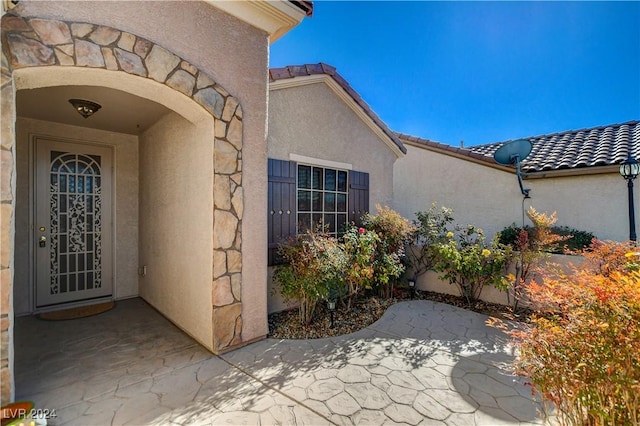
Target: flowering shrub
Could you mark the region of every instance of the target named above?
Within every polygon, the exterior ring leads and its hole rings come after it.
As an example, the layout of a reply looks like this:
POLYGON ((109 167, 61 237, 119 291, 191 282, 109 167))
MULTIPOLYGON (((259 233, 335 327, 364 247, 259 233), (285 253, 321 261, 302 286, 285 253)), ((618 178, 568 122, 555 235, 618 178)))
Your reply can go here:
POLYGON ((608 276, 615 271, 620 272, 636 269, 638 263, 637 250, 630 250, 630 243, 626 242, 601 241, 594 238, 589 250, 585 250, 582 254, 586 261, 584 268, 595 274, 600 275, 608 276))
POLYGON ((363 228, 352 227, 347 230, 343 236, 343 248, 345 256, 345 269, 343 272, 343 278, 346 285, 346 292, 348 300, 348 306, 350 309, 353 299, 365 289, 371 289, 376 277, 374 273, 374 264, 376 256, 376 249, 380 242, 380 238, 375 231, 368 231, 363 228))
POLYGON ((274 280, 279 287, 285 301, 296 300, 299 304, 300 321, 305 324, 309 324, 312 320, 317 303, 325 298, 331 293, 340 293, 343 281, 341 273, 345 267, 345 253, 336 239, 320 232, 307 231, 279 247, 279 253, 286 263, 282 265, 277 266, 274 272, 274 280))
MULTIPOLYGON (((564 226, 552 225, 549 230, 554 234, 563 237, 563 240, 558 242, 545 248, 545 251, 552 253, 562 254, 566 252, 572 252, 581 251, 589 247, 594 236, 593 233, 564 226)), ((510 245, 515 246, 518 235, 523 230, 530 234, 534 230, 535 226, 526 225, 523 229, 514 223, 500 231, 500 242, 506 245, 510 245)))
POLYGON ((392 279, 399 277, 405 270, 402 260, 405 255, 405 245, 408 241, 409 237, 415 228, 410 224, 408 220, 395 211, 386 206, 376 205, 378 215, 365 214, 362 220, 363 226, 368 229, 373 231, 378 235, 380 240, 376 247, 375 256, 373 267, 376 280, 375 284, 380 287, 382 297, 391 297, 392 291, 392 279))
POLYGON ((542 313, 533 317, 531 325, 510 331, 520 353, 515 363, 516 371, 530 379, 534 389, 556 405, 561 423, 571 425, 639 425, 640 419, 640 273, 636 268, 640 255, 627 244, 594 241, 590 250, 583 253, 589 260, 579 267, 573 266, 569 274, 546 274, 541 285, 533 281, 527 284, 529 297, 542 308, 542 313))
POLYGON ((414 229, 410 236, 410 242, 407 252, 408 263, 410 264, 413 277, 415 279, 429 270, 433 269, 436 261, 437 253, 436 248, 438 244, 448 242, 454 235, 448 228, 453 221, 453 210, 445 207, 437 208, 437 204, 433 203, 431 207, 428 211, 420 211, 416 213, 416 218, 413 222, 414 229))
POLYGON ((503 290, 507 287, 507 281, 503 276, 511 257, 512 251, 510 247, 502 245, 494 238, 491 242, 487 243, 482 229, 469 224, 466 228, 456 228, 459 237, 455 238, 454 233, 450 231, 446 234, 447 242, 436 244, 434 248, 436 253, 434 269, 442 273, 440 278, 448 280, 450 284, 456 285, 470 306, 478 300, 484 287, 490 285, 503 290))
MULTIPOLYGON (((543 261, 547 260, 555 247, 570 236, 563 237, 554 233, 553 226, 557 220, 556 211, 549 215, 547 212, 538 212, 531 206, 526 213, 534 227, 527 229, 520 229, 513 245, 518 252, 515 276, 511 275, 507 277, 513 289, 514 302, 513 305, 515 311, 518 307, 518 303, 523 297, 522 291, 523 285, 530 280, 543 261)), ((503 236, 500 234, 500 240, 503 236)))

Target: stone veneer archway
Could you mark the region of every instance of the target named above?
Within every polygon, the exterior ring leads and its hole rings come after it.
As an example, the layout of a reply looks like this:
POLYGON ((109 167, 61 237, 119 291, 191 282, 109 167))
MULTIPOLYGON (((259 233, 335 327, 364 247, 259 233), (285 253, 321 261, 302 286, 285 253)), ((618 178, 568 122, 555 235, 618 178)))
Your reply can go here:
POLYGON ((221 352, 242 344, 242 316, 241 285, 242 281, 241 230, 243 209, 242 170, 242 109, 238 101, 206 74, 193 65, 158 45, 136 35, 109 27, 87 23, 21 17, 9 14, 2 16, 1 109, 1 120, 0 232, 2 236, 0 258, 1 297, 0 302, 0 338, 2 345, 0 360, 1 404, 8 402, 12 394, 10 355, 13 345, 12 330, 12 299, 15 220, 15 104, 16 88, 13 72, 21 68, 50 66, 95 68, 128 74, 154 80, 184 94, 204 108, 214 119, 215 134, 211 136, 214 147, 213 265, 214 279, 212 286, 213 316, 213 344, 216 351, 221 352))

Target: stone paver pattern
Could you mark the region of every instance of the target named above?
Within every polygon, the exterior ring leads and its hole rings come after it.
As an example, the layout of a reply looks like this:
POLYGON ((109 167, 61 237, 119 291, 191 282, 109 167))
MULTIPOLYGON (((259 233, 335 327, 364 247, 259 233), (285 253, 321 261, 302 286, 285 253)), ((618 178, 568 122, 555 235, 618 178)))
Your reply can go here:
POLYGON ((392 425, 527 425, 544 423, 541 404, 532 398, 524 379, 508 374, 504 367, 514 356, 504 333, 485 325, 486 316, 447 305, 428 301, 408 301, 393 305, 380 320, 365 329, 349 335, 315 340, 283 340, 267 339, 219 356, 211 354, 140 299, 118 301, 115 309, 103 314, 78 320, 49 322, 30 317, 16 318, 16 391, 18 400, 32 399, 38 408, 55 409, 58 418, 48 420, 50 425, 122 425, 126 424, 185 425, 276 425, 392 425))

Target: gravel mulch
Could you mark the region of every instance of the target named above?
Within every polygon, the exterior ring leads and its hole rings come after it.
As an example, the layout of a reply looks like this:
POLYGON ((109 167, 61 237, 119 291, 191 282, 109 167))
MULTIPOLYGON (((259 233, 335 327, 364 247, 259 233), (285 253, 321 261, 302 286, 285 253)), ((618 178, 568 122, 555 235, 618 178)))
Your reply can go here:
MULTIPOLYGON (((300 323, 297 309, 271 314, 268 319, 269 327, 269 337, 279 339, 314 339, 342 335, 354 332, 367 327, 381 317, 388 307, 400 301, 411 299, 409 291, 398 291, 392 299, 382 299, 373 296, 356 301, 351 310, 347 312, 346 307, 338 305, 334 313, 334 327, 331 327, 330 313, 325 303, 317 306, 314 321, 307 326, 300 323)), ((506 320, 528 321, 532 311, 520 311, 515 315, 510 307, 479 301, 473 306, 469 306, 463 297, 425 291, 416 290, 413 299, 418 300, 429 300, 448 304, 506 320)))

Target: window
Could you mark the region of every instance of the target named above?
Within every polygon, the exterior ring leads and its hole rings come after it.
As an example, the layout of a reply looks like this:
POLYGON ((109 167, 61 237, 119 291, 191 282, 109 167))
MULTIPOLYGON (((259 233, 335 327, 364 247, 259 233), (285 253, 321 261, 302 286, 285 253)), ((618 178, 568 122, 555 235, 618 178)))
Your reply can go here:
POLYGON ((328 233, 335 236, 339 232, 343 230, 347 222, 348 208, 348 172, 343 170, 299 164, 297 171, 297 232, 300 233, 307 229, 314 228, 318 225, 324 226, 328 233))
POLYGON ((362 215, 368 211, 369 201, 369 173, 351 170, 347 171, 330 167, 322 167, 269 158, 268 163, 268 256, 269 266, 280 263, 277 253, 278 245, 315 223, 322 222, 329 225, 329 231, 337 235, 346 222, 360 226, 362 215))

